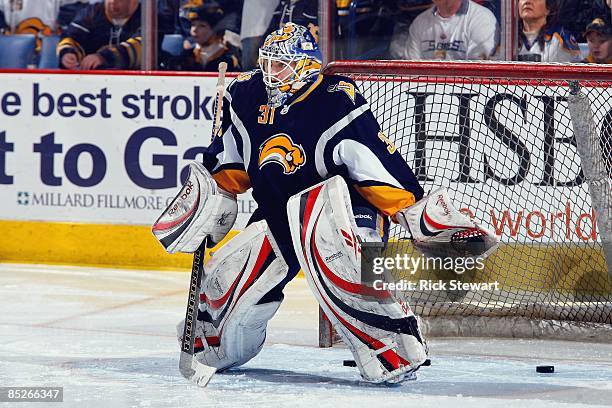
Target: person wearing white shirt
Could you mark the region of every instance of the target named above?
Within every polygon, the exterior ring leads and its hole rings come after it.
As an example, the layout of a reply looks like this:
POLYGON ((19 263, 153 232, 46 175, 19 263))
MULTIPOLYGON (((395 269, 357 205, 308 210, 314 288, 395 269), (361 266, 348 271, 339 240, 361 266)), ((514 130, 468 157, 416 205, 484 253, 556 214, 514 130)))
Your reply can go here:
POLYGON ((434 6, 417 16, 409 28, 409 32, 407 41, 402 41, 402 33, 395 33, 391 43, 390 50, 392 58, 414 60, 424 59, 443 60, 484 60, 494 58, 499 42, 499 27, 496 19, 491 11, 471 0, 433 0, 434 6))
POLYGON ((59 30, 57 22, 58 15, 61 7, 77 3, 82 3, 86 4, 88 0, 0 0, 0 12, 3 16, 6 24, 6 32, 12 34, 20 34, 49 35, 58 34, 59 30))
POLYGON ((242 67, 246 70, 253 70, 257 65, 258 51, 267 33, 266 31, 273 17, 274 12, 280 1, 281 0, 249 0, 244 3, 242 11, 242 22, 240 35, 242 50, 242 67))

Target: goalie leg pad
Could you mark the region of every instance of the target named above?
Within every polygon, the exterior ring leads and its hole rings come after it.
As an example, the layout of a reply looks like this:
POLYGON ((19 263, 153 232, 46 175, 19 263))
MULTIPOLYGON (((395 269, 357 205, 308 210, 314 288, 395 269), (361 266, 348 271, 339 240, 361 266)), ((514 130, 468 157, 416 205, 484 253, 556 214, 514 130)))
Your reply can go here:
POLYGON ((164 247, 168 253, 182 252, 189 253, 195 252, 205 238, 209 236, 208 246, 212 247, 226 236, 235 222, 237 215, 237 202, 235 197, 219 188, 213 178, 205 167, 197 162, 191 162, 189 166, 189 174, 180 192, 157 220, 152 227, 152 232, 164 247))
MULTIPOLYGON (((274 288, 286 277, 288 268, 282 257, 265 221, 261 221, 252 224, 217 251, 205 266, 201 292, 195 343, 196 359, 206 365, 215 367, 220 371, 244 364, 258 354, 265 340, 267 323, 277 311, 281 301, 260 302, 264 296, 274 288)), ((183 321, 177 327, 178 334, 182 335, 183 321)))
POLYGON ((288 215, 294 248, 311 289, 319 303, 334 327, 351 350, 363 378, 372 382, 398 382, 417 369, 426 359, 427 355, 416 318, 408 307, 402 307, 388 291, 378 290, 361 282, 361 248, 356 224, 352 213, 348 189, 341 177, 334 177, 292 197, 288 203, 288 215))

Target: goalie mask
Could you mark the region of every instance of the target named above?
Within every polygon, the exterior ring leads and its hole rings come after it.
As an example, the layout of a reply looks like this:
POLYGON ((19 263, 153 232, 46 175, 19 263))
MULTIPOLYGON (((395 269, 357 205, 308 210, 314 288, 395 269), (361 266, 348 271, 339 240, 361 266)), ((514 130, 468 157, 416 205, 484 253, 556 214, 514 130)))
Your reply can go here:
POLYGON ((263 74, 263 80, 266 86, 270 106, 281 106, 291 94, 299 89, 306 83, 315 79, 320 72, 322 60, 322 56, 318 46, 313 36, 307 28, 293 23, 287 23, 284 27, 271 33, 266 39, 259 51, 259 65, 263 74))

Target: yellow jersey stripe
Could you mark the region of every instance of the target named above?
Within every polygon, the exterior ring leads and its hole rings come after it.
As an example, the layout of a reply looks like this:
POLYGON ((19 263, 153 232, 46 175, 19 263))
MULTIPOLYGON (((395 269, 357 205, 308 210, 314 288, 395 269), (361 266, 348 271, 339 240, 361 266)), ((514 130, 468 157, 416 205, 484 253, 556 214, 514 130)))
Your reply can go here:
POLYGON ((410 192, 396 187, 388 186, 361 186, 355 185, 356 190, 360 194, 369 202, 377 208, 383 213, 388 216, 392 216, 402 209, 413 205, 416 201, 415 196, 410 192))
POLYGON ((78 42, 71 38, 68 37, 63 39, 58 43, 57 47, 56 52, 58 56, 63 49, 68 48, 74 50, 77 55, 79 61, 85 56, 85 52, 81 46, 78 42))
POLYGON ((250 180, 248 175, 245 170, 231 169, 225 169, 214 174, 213 176, 219 187, 233 194, 240 194, 246 192, 251 186, 250 180))
POLYGON ((304 100, 305 99, 319 86, 323 79, 323 75, 321 74, 320 73, 316 81, 312 84, 308 90, 301 95, 294 101, 288 106, 290 107, 304 100))

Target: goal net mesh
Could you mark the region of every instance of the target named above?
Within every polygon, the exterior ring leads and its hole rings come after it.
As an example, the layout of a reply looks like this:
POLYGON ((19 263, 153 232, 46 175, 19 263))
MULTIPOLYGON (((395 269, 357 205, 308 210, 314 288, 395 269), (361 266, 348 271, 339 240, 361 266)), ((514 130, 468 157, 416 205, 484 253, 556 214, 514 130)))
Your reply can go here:
MULTIPOLYGON (((443 289, 419 288, 395 293, 423 318, 429 335, 486 335, 537 336, 546 331, 583 331, 583 337, 595 336, 598 329, 608 334, 612 323, 612 283, 606 253, 609 258, 612 157, 612 68, 596 70, 587 66, 404 62, 348 62, 330 64, 325 73, 344 75, 356 81, 386 135, 411 167, 427 193, 444 186, 456 207, 499 237, 501 246, 485 261, 483 270, 473 269, 461 274, 448 270, 423 269, 399 278, 429 282, 498 283, 495 289, 443 289)), ((409 233, 393 224, 386 254, 417 254, 411 245, 409 233)))

